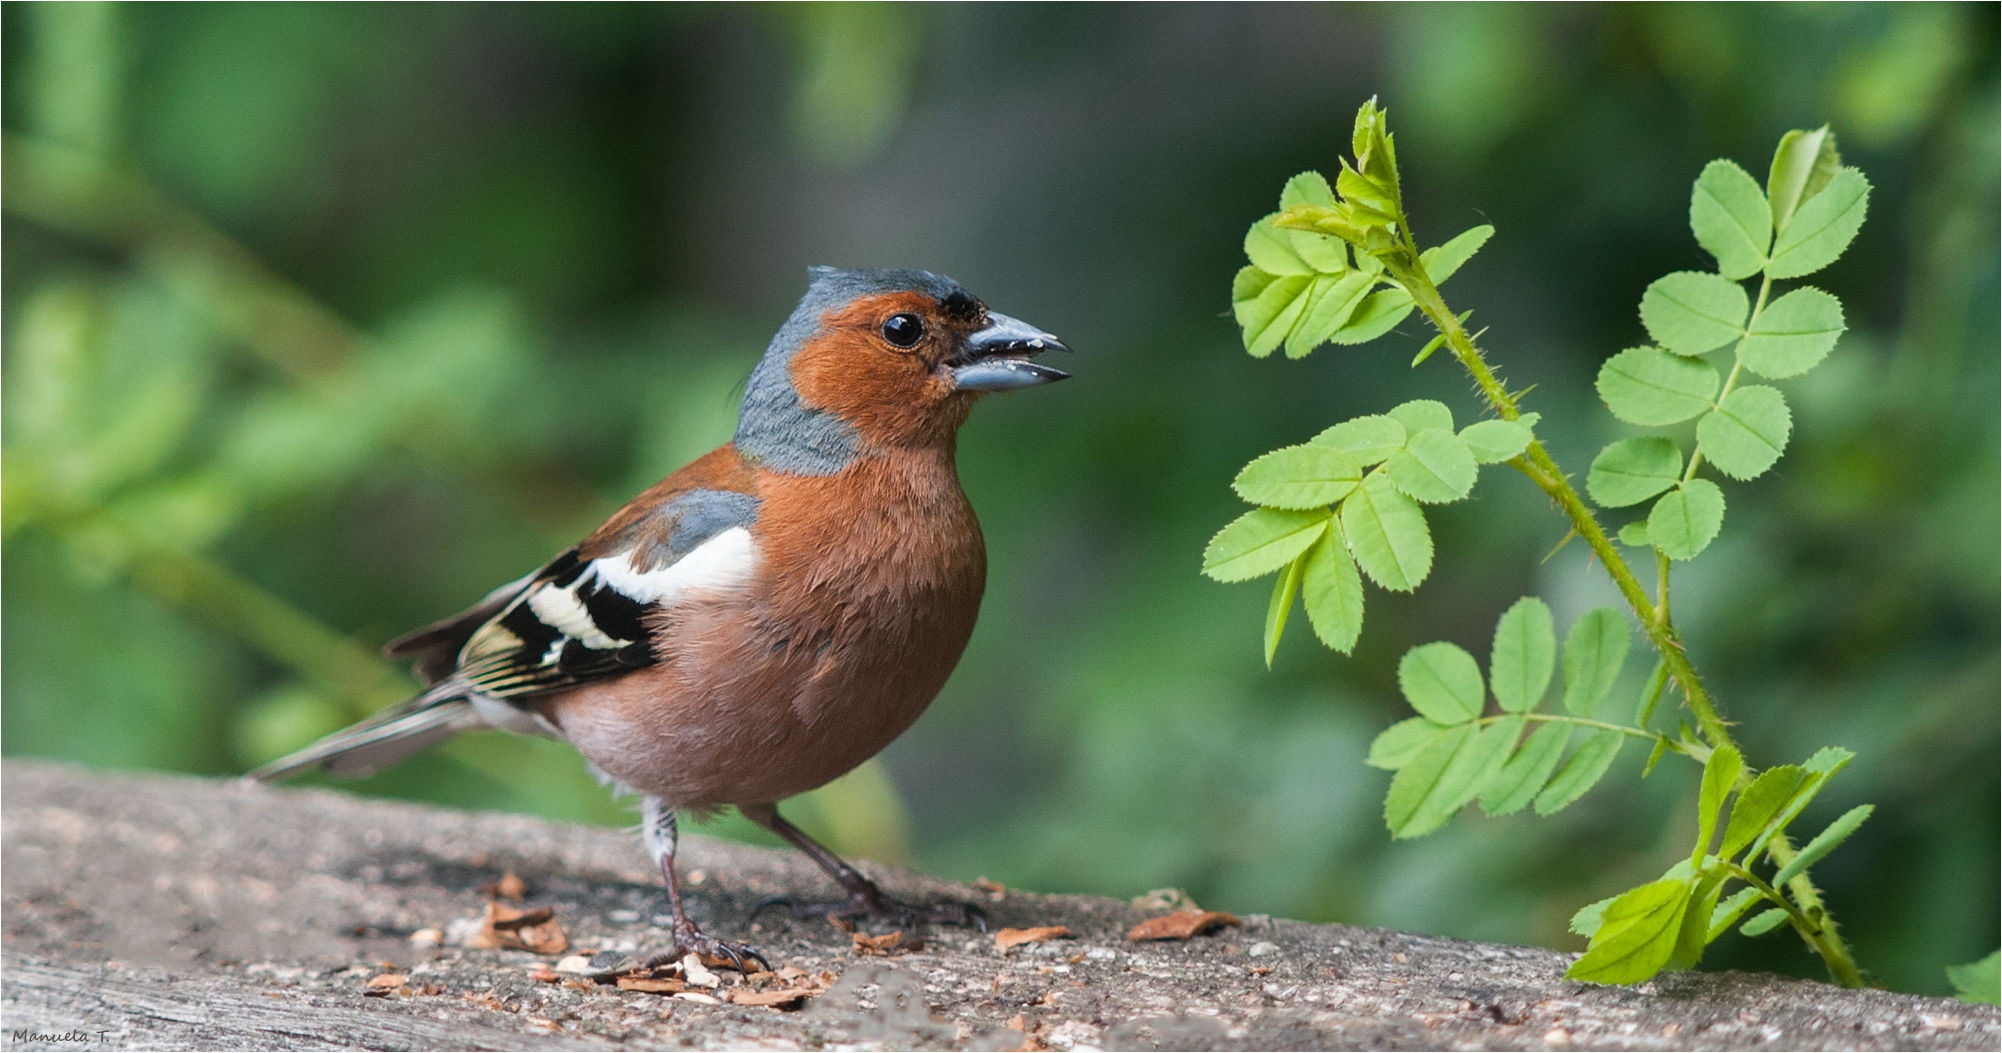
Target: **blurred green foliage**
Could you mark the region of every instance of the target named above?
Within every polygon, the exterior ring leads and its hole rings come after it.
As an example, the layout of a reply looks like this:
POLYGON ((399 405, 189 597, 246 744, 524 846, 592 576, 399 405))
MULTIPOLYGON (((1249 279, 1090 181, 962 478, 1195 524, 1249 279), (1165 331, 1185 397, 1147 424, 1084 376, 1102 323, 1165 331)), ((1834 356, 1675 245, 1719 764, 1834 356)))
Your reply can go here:
MULTIPOLYGON (((1994 949, 1998 898, 1998 475, 1997 24, 1993 5, 1566 7, 726 7, 1 4, 4 131, 4 751, 100 764, 232 773, 401 694, 408 679, 372 656, 382 639, 460 608, 574 540, 640 487, 728 437, 739 384, 816 263, 930 267, 1080 346, 1076 383, 982 406, 962 438, 962 474, 991 542, 990 594, 973 646, 932 713, 873 765, 792 809, 843 849, 1021 886, 1125 895, 1176 884, 1208 906, 1578 948, 1569 910, 1659 874, 1694 835, 1692 772, 1617 781, 1555 818, 1466 819, 1423 841, 1389 843, 1377 812, 1387 775, 1361 765, 1370 738, 1400 715, 1395 660, 1411 643, 1446 638, 1482 654, 1496 615, 1520 594, 1545 596, 1562 625, 1615 597, 1575 547, 1532 569, 1562 532, 1529 487, 1490 487, 1435 517, 1441 557, 1422 593, 1373 599, 1371 632, 1346 659, 1295 635, 1269 673, 1244 637, 1266 596, 1201 580, 1191 554, 1238 505, 1227 484, 1245 460, 1339 420, 1414 398, 1460 398, 1451 372, 1406 368, 1430 332, 1409 321, 1380 343, 1284 363, 1247 360, 1218 286, 1278 180, 1334 162, 1357 101, 1377 93, 1399 114, 1409 207, 1426 229, 1498 228, 1454 287, 1518 382, 1541 384, 1553 405, 1588 405, 1596 363, 1636 339, 1635 296, 1657 274, 1705 266, 1680 224, 1690 175, 1715 156, 1757 160, 1784 129, 1836 123, 1847 160, 1872 174, 1872 223, 1821 283, 1844 299, 1851 331, 1825 365, 1792 388, 1796 434, 1782 469, 1733 492, 1732 527, 1677 584, 1678 619, 1749 756, 1799 756, 1828 741, 1858 747, 1859 759, 1804 820, 1819 827, 1866 799, 1878 813, 1816 871, 1865 965, 1890 987, 1946 993, 1943 969, 1994 949)), ((358 785, 359 791, 626 824, 562 744, 479 734, 358 785)), ((1820 964, 1794 943, 1735 940, 1707 964, 1816 975, 1820 964)), ((1628 432, 1599 413, 1537 426, 1565 464, 1628 432)))

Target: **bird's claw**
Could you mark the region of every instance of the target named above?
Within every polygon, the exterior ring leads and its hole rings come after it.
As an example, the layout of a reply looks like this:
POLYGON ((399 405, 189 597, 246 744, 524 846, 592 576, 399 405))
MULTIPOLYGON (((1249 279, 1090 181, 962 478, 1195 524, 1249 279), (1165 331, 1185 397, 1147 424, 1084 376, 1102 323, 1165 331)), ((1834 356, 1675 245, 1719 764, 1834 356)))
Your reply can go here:
POLYGON ((770 964, 761 953, 747 945, 719 939, 704 933, 691 922, 684 920, 673 926, 673 946, 666 952, 644 957, 638 954, 613 951, 602 951, 590 959, 587 978, 604 979, 630 973, 647 971, 678 962, 691 953, 716 962, 727 961, 736 971, 748 975, 754 971, 746 963, 756 961, 759 971, 770 971, 770 964))

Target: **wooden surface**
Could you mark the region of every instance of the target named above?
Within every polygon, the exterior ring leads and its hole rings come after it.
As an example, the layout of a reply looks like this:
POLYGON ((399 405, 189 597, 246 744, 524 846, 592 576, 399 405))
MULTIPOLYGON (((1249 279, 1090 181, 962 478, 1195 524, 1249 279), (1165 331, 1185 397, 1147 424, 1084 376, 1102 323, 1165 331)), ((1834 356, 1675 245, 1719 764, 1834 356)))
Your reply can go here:
POLYGON ((1128 943, 1126 931, 1150 915, 1118 901, 994 892, 868 867, 905 898, 954 897, 983 903, 996 927, 1068 926, 1074 937, 998 950, 992 936, 939 928, 918 952, 861 957, 852 938, 823 921, 796 922, 770 910, 752 927, 748 912, 768 895, 831 899, 834 888, 799 856, 690 837, 683 852, 693 914, 716 934, 750 940, 774 961, 816 977, 827 990, 794 1010, 701 1002, 589 983, 537 981, 555 960, 519 951, 414 946, 409 936, 426 928, 464 932, 486 913, 485 887, 512 870, 528 883, 527 903, 551 905, 574 949, 636 949, 656 944, 665 895, 633 838, 619 831, 174 776, 100 772, 9 760, 0 787, 0 892, 4 892, 4 1036, 7 1049, 432 1049, 795 1048, 1310 1049, 1328 1048, 1995 1049, 2002 1046, 1997 1010, 1942 1000, 1740 973, 1675 973, 1632 989, 1563 981, 1569 954, 1259 917, 1184 942, 1128 943), (410 977, 399 993, 368 995, 368 980, 390 970, 410 977))

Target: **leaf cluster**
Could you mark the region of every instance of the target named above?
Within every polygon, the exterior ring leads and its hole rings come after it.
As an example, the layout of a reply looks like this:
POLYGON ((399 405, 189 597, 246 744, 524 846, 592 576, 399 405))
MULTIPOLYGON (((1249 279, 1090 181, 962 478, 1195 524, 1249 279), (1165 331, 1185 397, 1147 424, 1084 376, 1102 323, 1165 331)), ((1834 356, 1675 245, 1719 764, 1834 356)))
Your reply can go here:
POLYGON ((1805 882, 1806 870, 1847 839, 1872 813, 1873 805, 1859 805, 1837 818, 1765 878, 1750 869, 1854 754, 1839 748, 1823 748, 1801 765, 1775 766, 1746 781, 1740 752, 1728 745, 1712 751, 1705 764, 1700 794, 1697 837, 1692 851, 1658 880, 1581 909, 1573 918, 1572 930, 1591 939, 1587 952, 1566 971, 1569 978, 1604 983, 1634 983, 1665 968, 1686 969, 1698 964, 1705 949, 1755 906, 1766 906, 1739 928, 1745 936, 1760 936, 1790 922, 1810 943, 1827 938, 1829 924, 1819 904, 1800 904, 1788 895, 1789 886, 1805 882), (1723 895, 1734 881, 1743 885, 1727 896, 1723 895))
POLYGON ((1623 543, 1653 548, 1673 560, 1691 560, 1708 546, 1720 531, 1726 507, 1722 488, 1695 473, 1704 461, 1732 480, 1749 480, 1769 471, 1785 450, 1793 427, 1784 394, 1771 385, 1743 383, 1747 374, 1771 381, 1797 377, 1824 361, 1846 327, 1842 305, 1832 294, 1805 285, 1768 301, 1774 280, 1804 277, 1834 262, 1849 245, 1866 215, 1870 184, 1859 171, 1842 165, 1831 130, 1788 132, 1775 154, 1764 190, 1737 164, 1721 159, 1708 164, 1693 186, 1689 220, 1697 242, 1717 260, 1716 272, 1674 272, 1649 285, 1642 298, 1639 317, 1654 343, 1621 351, 1602 364, 1596 390, 1615 417, 1634 425, 1664 427, 1695 420, 1695 449, 1685 458, 1681 442, 1664 435, 1639 436, 1609 444, 1592 461, 1586 487, 1594 502, 1609 510, 1655 501, 1647 516, 1620 532, 1623 543), (1725 347, 1733 349, 1727 376, 1708 358, 1725 347), (1756 302, 1740 282, 1755 276, 1762 278, 1756 302))

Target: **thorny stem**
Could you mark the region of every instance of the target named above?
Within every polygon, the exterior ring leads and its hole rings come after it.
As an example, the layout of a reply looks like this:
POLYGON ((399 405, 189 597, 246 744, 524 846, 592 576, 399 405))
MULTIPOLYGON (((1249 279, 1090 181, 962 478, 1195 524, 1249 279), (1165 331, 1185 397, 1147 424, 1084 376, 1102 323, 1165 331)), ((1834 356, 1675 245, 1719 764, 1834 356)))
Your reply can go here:
MULTIPOLYGON (((1657 555, 1661 586, 1660 606, 1651 599, 1576 490, 1540 441, 1533 439, 1524 453, 1509 462, 1557 502, 1571 521, 1573 530, 1586 541, 1635 613, 1645 633, 1661 657, 1670 676, 1681 686, 1686 702, 1712 748, 1738 747, 1693 667, 1668 616, 1667 560, 1657 555)), ((1386 268, 1432 322, 1499 417, 1513 422, 1521 416, 1520 406, 1492 370, 1419 261, 1420 254, 1407 221, 1401 215, 1395 218, 1403 252, 1385 261, 1386 268)), ((1846 987, 1863 987, 1860 972, 1805 871, 1787 884, 1805 917, 1819 919, 1802 935, 1824 959, 1835 980, 1846 987)), ((1766 850, 1777 866, 1784 867, 1797 853, 1783 834, 1772 839, 1766 850)), ((1755 320, 1766 304, 1772 282, 1766 277, 1750 320, 1755 320)), ((1747 765, 1737 782, 1740 791, 1750 786, 1753 770, 1747 765)), ((1684 480, 1691 478, 1701 458, 1700 448, 1692 457, 1684 480)), ((1735 368, 1717 401, 1729 393, 1740 374, 1735 368)))
POLYGON ((1514 717, 1520 717, 1532 722, 1564 723, 1601 730, 1617 731, 1627 736, 1665 742, 1669 750, 1687 754, 1688 750, 1681 744, 1660 733, 1645 729, 1563 714, 1525 713, 1506 713, 1481 717, 1474 722, 1478 725, 1487 725, 1514 717))
POLYGON ((1866 986, 1859 971, 1824 908, 1817 904, 1804 911, 1794 905, 1776 889, 1739 864, 1727 862, 1726 866, 1730 873, 1757 889, 1763 897, 1784 909, 1797 932, 1824 958, 1832 974, 1841 986, 1851 988, 1866 986))

